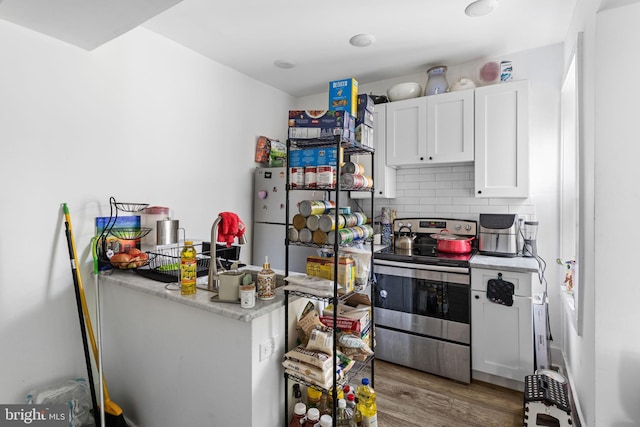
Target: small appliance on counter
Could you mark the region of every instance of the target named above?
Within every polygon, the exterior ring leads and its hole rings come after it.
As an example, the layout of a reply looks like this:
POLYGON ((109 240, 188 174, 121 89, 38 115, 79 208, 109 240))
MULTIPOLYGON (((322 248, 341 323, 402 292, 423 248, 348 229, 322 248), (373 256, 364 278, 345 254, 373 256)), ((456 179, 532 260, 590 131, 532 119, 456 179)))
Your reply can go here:
POLYGON ((479 252, 486 255, 513 257, 518 255, 519 250, 518 245, 519 222, 517 214, 479 214, 479 252))
POLYGON ((537 258, 537 237, 538 221, 525 221, 523 229, 523 236, 524 240, 523 255, 525 257, 530 257, 537 258))

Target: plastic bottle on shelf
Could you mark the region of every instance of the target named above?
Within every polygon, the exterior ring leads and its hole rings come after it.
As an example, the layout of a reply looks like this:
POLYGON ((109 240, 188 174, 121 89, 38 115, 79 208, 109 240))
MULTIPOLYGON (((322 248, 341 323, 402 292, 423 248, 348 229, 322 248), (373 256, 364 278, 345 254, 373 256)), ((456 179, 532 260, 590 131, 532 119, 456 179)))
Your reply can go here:
POLYGON ((306 406, 303 402, 297 402, 294 407, 294 413, 292 418, 289 424, 289 427, 301 427, 305 416, 307 411, 306 406))
POLYGON ((374 389, 370 386, 370 382, 368 378, 363 378, 360 386, 356 388, 357 408, 361 415, 362 421, 362 427, 377 427, 377 414, 376 395, 374 389))
POLYGON ((271 268, 268 260, 268 256, 265 256, 265 261, 263 265, 263 269, 257 275, 258 287, 257 291, 258 299, 263 300, 270 300, 275 298, 276 278, 276 274, 271 268))
POLYGON ((309 408, 319 408, 323 393, 319 390, 313 387, 307 387, 307 404, 309 408))
POLYGON ((302 425, 305 427, 314 427, 319 423, 320 417, 320 412, 317 408, 313 407, 308 409, 304 424, 302 425))
POLYGON ((181 251, 180 262, 180 275, 181 295, 191 295, 196 293, 197 267, 196 251, 192 241, 185 241, 185 245, 181 251))
MULTIPOLYGON (((332 415, 333 413, 333 387, 331 387, 328 392, 326 396, 326 402, 324 408, 321 408, 322 413, 332 415)), ((338 387, 337 394, 337 399, 343 399, 344 397, 344 393, 342 389, 338 387)))
POLYGON ((355 420, 353 417, 353 411, 347 408, 347 403, 345 399, 339 399, 336 420, 336 425, 342 427, 356 427, 355 420))
POLYGON ((321 427, 332 427, 333 423, 333 421, 332 416, 325 414, 320 417, 320 420, 318 425, 321 427))

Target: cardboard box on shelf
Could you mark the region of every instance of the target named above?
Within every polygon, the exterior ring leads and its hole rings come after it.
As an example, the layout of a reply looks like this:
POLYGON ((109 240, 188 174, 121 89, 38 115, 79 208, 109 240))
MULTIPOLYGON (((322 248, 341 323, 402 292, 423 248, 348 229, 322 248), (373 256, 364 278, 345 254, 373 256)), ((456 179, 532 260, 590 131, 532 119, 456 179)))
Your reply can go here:
MULTIPOLYGON (((319 148, 311 148, 299 150, 294 150, 290 151, 289 162, 289 167, 323 166, 337 166, 338 159, 337 154, 337 149, 335 148, 317 147, 319 148)), ((343 150, 341 148, 340 153, 340 159, 342 159, 342 154, 343 150)))
MULTIPOLYGON (((334 257, 323 257, 311 256, 307 258, 306 271, 306 275, 319 277, 330 280, 334 280, 334 257)), ((338 290, 342 294, 352 292, 354 288, 355 280, 355 263, 352 258, 344 257, 339 257, 338 274, 337 282, 343 287, 338 290)))
MULTIPOLYGON (((350 297, 338 306, 338 328, 344 330, 356 332, 363 336, 367 334, 370 328, 371 320, 371 302, 367 295, 359 293, 355 293, 350 297)), ((325 325, 333 322, 333 304, 329 304, 325 308, 320 318, 325 325)))
POLYGON ((334 109, 335 110, 289 110, 289 114, 288 127, 307 127, 330 128, 355 129, 355 110, 353 114, 346 111, 334 109))
POLYGON ((336 110, 348 111, 352 116, 356 116, 357 108, 358 86, 358 82, 353 78, 338 80, 329 82, 329 109, 336 110))
POLYGON ((375 105, 373 100, 369 95, 365 94, 359 94, 357 100, 358 98, 358 112, 361 110, 365 110, 370 112, 373 113, 374 111, 375 105))

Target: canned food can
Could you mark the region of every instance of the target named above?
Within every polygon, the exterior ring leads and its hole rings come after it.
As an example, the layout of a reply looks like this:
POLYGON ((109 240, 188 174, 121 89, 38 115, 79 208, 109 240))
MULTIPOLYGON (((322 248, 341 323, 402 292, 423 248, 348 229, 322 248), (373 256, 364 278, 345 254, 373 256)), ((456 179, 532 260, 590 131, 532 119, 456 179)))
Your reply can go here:
POLYGON ((295 214, 292 222, 295 229, 300 230, 306 227, 306 219, 303 215, 299 214, 295 214))
POLYGON ((318 229, 325 232, 328 232, 335 229, 335 216, 331 214, 325 214, 321 216, 320 216, 319 220, 318 229))
POLYGON ((310 188, 316 188, 317 186, 317 167, 315 166, 308 166, 304 168, 305 176, 304 180, 305 184, 305 187, 310 188))
POLYGON ((369 189, 373 187, 373 178, 370 176, 364 176, 365 180, 365 184, 364 187, 369 189))
POLYGON ((327 241, 327 233, 320 230, 315 230, 312 237, 315 244, 322 245, 326 243, 327 241))
POLYGON ((335 241, 336 231, 334 230, 327 232, 327 239, 326 244, 333 245, 335 244, 335 241))
POLYGON ((309 230, 314 231, 318 230, 319 226, 320 215, 311 215, 306 218, 306 226, 309 230))
POLYGON ((348 174, 342 174, 340 178, 340 184, 342 188, 349 189, 356 189, 363 188, 364 184, 364 178, 362 175, 348 174))
POLYGON ((290 167, 290 184, 291 188, 303 188, 305 185, 305 174, 304 167, 290 167))
POLYGON ((324 188, 335 188, 335 170, 333 166, 317 166, 317 186, 324 188))
POLYGON ((352 215, 355 215, 357 219, 355 225, 361 226, 367 222, 367 218, 365 214, 361 212, 356 212, 352 215))
POLYGON ((304 200, 299 203, 298 209, 301 215, 307 217, 313 214, 320 215, 325 214, 330 209, 335 207, 335 202, 331 201, 315 200, 304 200))
POLYGON ((348 243, 353 241, 354 240, 354 236, 352 231, 348 228, 343 228, 339 230, 338 229, 338 234, 340 242, 340 244, 348 243))
POLYGON ((362 164, 353 162, 345 162, 343 166, 342 167, 342 171, 343 173, 360 175, 364 174, 364 167, 362 164))
POLYGON ((360 227, 362 227, 365 233, 365 237, 363 238, 367 239, 372 238, 374 235, 374 228, 369 224, 364 224, 360 227))
POLYGON ((363 239, 364 237, 364 230, 359 226, 355 226, 351 228, 351 231, 355 240, 363 239))
POLYGON ((299 240, 299 234, 298 230, 294 227, 290 227, 288 231, 288 238, 290 242, 298 242, 299 240))
POLYGON ((358 216, 355 214, 347 214, 349 215, 344 215, 345 221, 345 227, 347 227, 347 228, 356 226, 358 223, 358 216))
POLYGON ((308 243, 312 242, 313 235, 311 231, 307 228, 302 228, 304 229, 299 230, 299 241, 303 243, 308 243))

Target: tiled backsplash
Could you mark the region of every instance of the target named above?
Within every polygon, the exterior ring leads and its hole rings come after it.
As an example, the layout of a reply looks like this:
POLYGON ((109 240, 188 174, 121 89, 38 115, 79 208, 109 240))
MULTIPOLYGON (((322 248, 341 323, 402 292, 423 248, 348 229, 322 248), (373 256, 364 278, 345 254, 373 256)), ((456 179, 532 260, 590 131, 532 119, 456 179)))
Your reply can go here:
MULTIPOLYGON (((531 199, 514 199, 476 198, 474 194, 474 165, 437 166, 408 168, 397 169, 397 194, 395 199, 375 199, 375 206, 376 217, 380 215, 382 207, 388 207, 396 210, 398 218, 415 216, 465 219, 477 221, 479 213, 516 213, 526 219, 534 219, 535 213, 535 207, 531 199)), ((370 200, 351 200, 352 205, 356 203, 366 212, 370 211, 370 200)))

